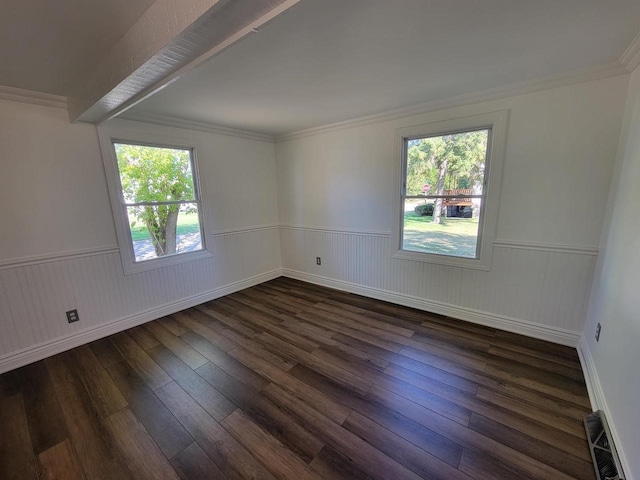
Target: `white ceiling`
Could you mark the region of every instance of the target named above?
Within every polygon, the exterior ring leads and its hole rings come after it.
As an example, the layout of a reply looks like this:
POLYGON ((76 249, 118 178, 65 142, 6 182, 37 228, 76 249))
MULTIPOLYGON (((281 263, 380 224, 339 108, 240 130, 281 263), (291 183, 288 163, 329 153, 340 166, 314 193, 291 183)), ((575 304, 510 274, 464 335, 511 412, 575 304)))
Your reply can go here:
POLYGON ((640 0, 304 0, 254 34, 231 47, 135 107, 133 112, 147 112, 276 135, 394 109, 597 66, 617 61, 638 32, 640 24, 640 0))
POLYGON ((0 84, 34 91, 67 96, 81 79, 81 75, 89 71, 130 28, 155 0, 2 0, 0 4, 0 84))

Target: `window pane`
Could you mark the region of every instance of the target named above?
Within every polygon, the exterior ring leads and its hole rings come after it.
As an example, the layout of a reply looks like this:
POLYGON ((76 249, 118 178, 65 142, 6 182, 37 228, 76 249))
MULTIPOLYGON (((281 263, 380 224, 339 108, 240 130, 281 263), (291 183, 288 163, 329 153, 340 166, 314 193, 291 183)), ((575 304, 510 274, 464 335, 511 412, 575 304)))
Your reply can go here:
POLYGON ((472 199, 472 206, 447 205, 443 199, 406 199, 404 207, 403 232, 403 250, 468 258, 476 258, 480 207, 481 199, 472 199), (441 207, 440 223, 434 223, 434 212, 437 207, 441 207))
POLYGON ((406 187, 406 195, 410 196, 423 195, 437 195, 482 194, 489 129, 407 140, 406 187))
POLYGON ((160 147, 114 143, 117 159, 123 197, 126 203, 179 201, 184 200, 196 200, 191 165, 191 150, 160 147))
POLYGON ((136 262, 174 254, 202 250, 200 222, 196 202, 179 205, 167 205, 136 207, 127 207, 130 228, 136 262))

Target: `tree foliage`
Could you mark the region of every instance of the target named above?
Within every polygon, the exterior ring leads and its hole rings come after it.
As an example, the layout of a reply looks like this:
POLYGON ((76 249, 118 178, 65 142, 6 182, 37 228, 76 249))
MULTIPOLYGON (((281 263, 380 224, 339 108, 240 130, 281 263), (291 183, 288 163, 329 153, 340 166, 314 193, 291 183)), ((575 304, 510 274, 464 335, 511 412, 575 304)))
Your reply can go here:
MULTIPOLYGON (((126 203, 159 202, 172 202, 194 200, 195 196, 189 151, 185 150, 157 147, 123 144, 115 144, 123 195, 126 203)), ((137 221, 143 222, 149 231, 156 254, 160 256, 175 253, 177 220, 181 203, 160 205, 148 205, 128 207, 129 212, 136 216, 137 221)))
MULTIPOLYGON (((430 195, 443 195, 445 190, 461 188, 474 188, 481 192, 488 137, 488 130, 475 131, 451 134, 433 137, 408 140, 407 148, 407 176, 406 195, 424 195, 423 187, 428 183, 430 195)), ((440 223, 440 219, 442 207, 442 199, 436 199, 433 219, 434 223, 440 223)))

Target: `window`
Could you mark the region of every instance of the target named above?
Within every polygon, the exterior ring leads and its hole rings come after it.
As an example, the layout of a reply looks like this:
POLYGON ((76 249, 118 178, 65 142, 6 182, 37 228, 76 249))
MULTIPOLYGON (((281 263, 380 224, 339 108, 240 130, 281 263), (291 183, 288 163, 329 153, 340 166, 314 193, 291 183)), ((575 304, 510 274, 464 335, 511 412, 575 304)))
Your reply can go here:
POLYGON ((101 132, 101 140, 117 232, 125 273, 133 273, 197 258, 207 254, 204 241, 201 203, 195 157, 195 148, 182 142, 170 143, 140 140, 135 141, 101 132))
POLYGON ((496 221, 497 205, 507 116, 506 111, 405 128, 398 131, 401 156, 401 172, 398 250, 395 257, 482 269, 489 268, 496 221))
POLYGON ((478 233, 484 193, 485 170, 490 129, 483 129, 474 131, 454 132, 433 136, 405 139, 404 151, 405 175, 403 200, 404 204, 402 243, 403 250, 468 258, 478 258, 478 233))

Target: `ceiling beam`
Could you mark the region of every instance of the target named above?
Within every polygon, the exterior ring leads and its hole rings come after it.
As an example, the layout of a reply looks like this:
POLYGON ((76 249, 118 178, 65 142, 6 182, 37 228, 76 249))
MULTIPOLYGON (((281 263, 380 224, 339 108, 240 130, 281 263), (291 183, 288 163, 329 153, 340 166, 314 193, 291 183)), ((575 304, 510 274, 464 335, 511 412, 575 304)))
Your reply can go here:
POLYGON ((121 113, 176 80, 185 73, 244 37, 296 4, 301 0, 156 0, 119 42, 99 61, 68 98, 68 108, 71 121, 101 123, 121 113))

